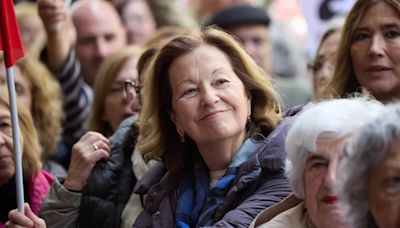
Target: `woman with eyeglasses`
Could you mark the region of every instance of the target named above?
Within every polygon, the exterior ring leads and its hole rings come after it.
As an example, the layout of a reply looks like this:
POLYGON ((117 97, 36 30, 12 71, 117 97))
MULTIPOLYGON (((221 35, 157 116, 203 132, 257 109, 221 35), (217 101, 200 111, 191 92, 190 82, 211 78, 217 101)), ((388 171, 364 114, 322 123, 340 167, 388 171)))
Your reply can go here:
POLYGON ((140 85, 136 65, 143 50, 137 46, 129 46, 123 50, 108 57, 103 63, 95 80, 92 113, 88 123, 88 130, 72 148, 71 161, 66 178, 57 178, 44 203, 41 214, 49 227, 121 227, 121 214, 129 198, 138 174, 132 172, 132 163, 131 158, 135 145, 134 140, 138 135, 138 128, 133 125, 136 120, 140 110, 139 95, 140 85))
POLYGON ((94 86, 94 96, 91 116, 88 122, 88 130, 99 132, 108 137, 116 130, 121 122, 126 118, 130 116, 137 116, 140 110, 139 99, 134 95, 135 91, 130 89, 128 95, 125 90, 126 84, 129 88, 139 86, 139 78, 136 66, 142 51, 138 46, 131 46, 126 48, 118 53, 111 56, 103 63, 96 78, 94 86))

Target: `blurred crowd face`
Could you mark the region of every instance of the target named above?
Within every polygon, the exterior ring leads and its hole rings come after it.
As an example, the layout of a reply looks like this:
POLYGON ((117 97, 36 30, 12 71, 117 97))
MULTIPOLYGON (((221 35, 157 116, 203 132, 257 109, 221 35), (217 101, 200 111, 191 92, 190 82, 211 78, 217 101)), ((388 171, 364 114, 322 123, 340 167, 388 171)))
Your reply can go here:
POLYGON ((82 72, 85 80, 89 85, 93 85, 94 79, 101 64, 105 58, 122 48, 126 42, 126 32, 116 11, 111 4, 102 0, 98 1, 91 0, 83 3, 73 11, 72 17, 77 33, 76 53, 81 65, 82 72))
MULTIPOLYGON (((32 85, 30 81, 27 77, 27 76, 23 74, 17 64, 13 68, 13 72, 16 95, 19 102, 23 104, 23 105, 31 110, 32 102, 32 85)), ((0 62, 0 85, 2 89, 6 89, 7 88, 7 84, 6 69, 3 62, 0 62)))
POLYGON ((270 71, 271 65, 272 45, 269 39, 268 27, 262 24, 244 24, 246 25, 241 25, 226 29, 231 33, 237 37, 242 43, 248 52, 253 58, 261 68, 268 72, 270 71))
POLYGON ((305 188, 305 203, 307 210, 307 212, 313 224, 318 228, 350 227, 347 223, 338 206, 339 201, 337 196, 333 192, 336 181, 336 171, 339 160, 342 154, 345 138, 336 139, 329 133, 323 133, 316 139, 316 153, 310 153, 306 161, 304 174, 305 188))
POLYGON ((360 84, 364 87, 374 96, 380 100, 389 100, 400 95, 400 16, 398 11, 394 8, 385 3, 381 2, 373 5, 367 10, 356 29, 354 34, 350 52, 355 74, 360 84))
POLYGON ((318 49, 316 57, 312 67, 313 72, 313 76, 314 82, 313 81, 314 88, 314 92, 317 93, 327 84, 332 77, 334 72, 335 62, 335 55, 336 51, 340 38, 340 32, 336 31, 329 35, 321 44, 320 48, 318 49))
POLYGON ((229 141, 235 143, 236 139, 241 146, 245 135, 245 127, 250 108, 250 99, 246 94, 244 86, 242 82, 233 70, 227 56, 220 50, 212 46, 205 45, 196 48, 191 52, 181 56, 174 60, 169 70, 169 80, 172 91, 172 106, 171 119, 174 122, 179 133, 187 133, 195 142, 199 148, 209 144, 223 141, 229 141))
MULTIPOLYGON (((11 117, 10 112, 7 106, 3 104, 0 104, 0 186, 6 183, 14 176, 15 172, 15 165, 13 147, 12 132, 11 117)), ((20 144, 23 145, 23 139, 20 135, 20 144)), ((21 147, 21 154, 23 150, 21 147)))
POLYGON ((33 44, 40 34, 42 32, 44 32, 44 27, 42 22, 39 16, 37 15, 32 15, 32 16, 22 19, 24 20, 19 20, 18 23, 20 30, 23 42, 25 47, 28 47, 33 44))
POLYGON ((147 2, 144 0, 130 0, 122 12, 122 18, 126 27, 128 34, 128 44, 142 44, 150 37, 155 33, 156 29, 156 22, 147 2))
POLYGON ((104 102, 105 112, 105 119, 110 125, 113 131, 117 129, 120 123, 126 118, 133 115, 138 115, 140 110, 139 100, 138 96, 134 96, 133 99, 128 99, 127 95, 124 91, 125 87, 125 81, 133 81, 137 85, 139 84, 138 79, 138 74, 136 70, 136 67, 138 59, 136 58, 131 58, 124 64, 117 76, 110 86, 104 102))
POLYGON ((400 227, 400 139, 391 143, 388 151, 382 161, 376 166, 371 168, 369 173, 371 174, 369 181, 369 190, 368 195, 369 207, 376 224, 382 228, 400 227))

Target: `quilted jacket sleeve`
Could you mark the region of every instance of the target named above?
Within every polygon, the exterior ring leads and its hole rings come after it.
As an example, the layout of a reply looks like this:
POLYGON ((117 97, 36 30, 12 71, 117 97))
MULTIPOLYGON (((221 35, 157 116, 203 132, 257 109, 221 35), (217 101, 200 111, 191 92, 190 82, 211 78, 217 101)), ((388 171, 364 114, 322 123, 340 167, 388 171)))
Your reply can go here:
MULTIPOLYGON (((238 192, 236 199, 239 201, 238 205, 234 209, 230 210, 224 215, 222 219, 215 223, 213 227, 248 227, 257 215, 259 213, 264 209, 269 207, 281 201, 291 193, 287 178, 286 178, 284 173, 285 167, 286 151, 284 146, 287 133, 294 120, 294 116, 287 116, 274 131, 270 133, 264 141, 265 145, 257 155, 257 159, 253 158, 246 162, 249 170, 251 166, 255 171, 259 165, 262 171, 256 176, 259 176, 257 184, 238 192), (254 161, 249 161, 253 159, 254 161)), ((240 188, 240 183, 238 183, 238 187, 240 188)), ((245 182, 246 180, 241 181, 245 182)))

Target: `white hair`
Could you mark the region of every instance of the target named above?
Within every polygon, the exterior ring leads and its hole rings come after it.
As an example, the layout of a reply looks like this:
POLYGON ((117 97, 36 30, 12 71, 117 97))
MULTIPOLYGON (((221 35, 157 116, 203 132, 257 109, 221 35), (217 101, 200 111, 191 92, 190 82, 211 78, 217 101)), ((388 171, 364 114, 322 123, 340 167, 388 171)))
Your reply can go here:
POLYGON ((395 105, 388 106, 388 110, 375 120, 361 129, 355 138, 355 143, 348 146, 345 150, 345 155, 340 162, 338 170, 338 177, 337 190, 342 201, 342 205, 349 220, 352 224, 354 228, 362 228, 377 227, 369 210, 368 187, 370 172, 370 168, 380 163, 387 153, 392 142, 396 140, 400 140, 400 102, 395 105))
POLYGON ((323 133, 331 133, 334 137, 338 139, 348 135, 352 135, 363 125, 377 116, 384 108, 383 104, 377 101, 359 97, 360 98, 335 99, 312 103, 311 106, 299 114, 293 125, 289 130, 286 140, 285 145, 287 153, 286 172, 291 188, 296 196, 304 199, 305 195, 304 180, 304 172, 306 160, 309 153, 316 154, 316 139, 323 133))

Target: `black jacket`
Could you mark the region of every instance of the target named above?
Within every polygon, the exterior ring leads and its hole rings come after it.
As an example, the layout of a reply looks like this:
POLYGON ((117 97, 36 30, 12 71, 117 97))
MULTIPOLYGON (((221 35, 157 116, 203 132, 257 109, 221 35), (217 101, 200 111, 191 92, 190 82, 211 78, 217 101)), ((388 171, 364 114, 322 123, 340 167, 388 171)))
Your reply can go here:
POLYGON ((138 134, 138 128, 133 125, 133 120, 128 121, 124 121, 118 129, 110 139, 111 143, 111 157, 106 161, 102 161, 97 164, 94 169, 83 192, 78 223, 80 227, 113 228, 111 227, 119 228, 121 225, 121 214, 132 192, 133 187, 136 183, 136 179, 133 173, 132 168, 131 156, 134 150, 138 134))

